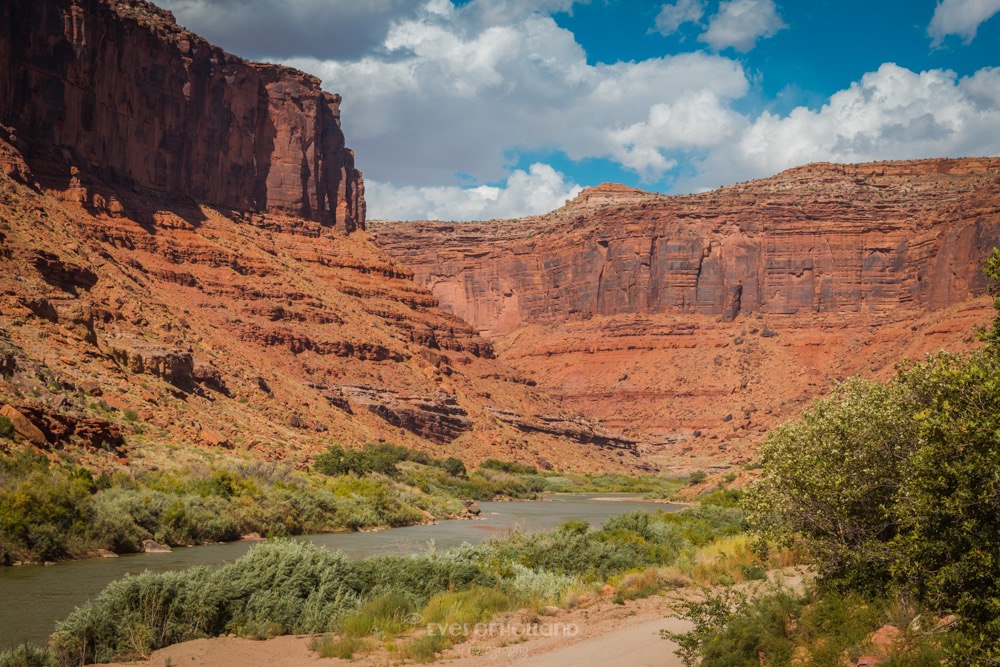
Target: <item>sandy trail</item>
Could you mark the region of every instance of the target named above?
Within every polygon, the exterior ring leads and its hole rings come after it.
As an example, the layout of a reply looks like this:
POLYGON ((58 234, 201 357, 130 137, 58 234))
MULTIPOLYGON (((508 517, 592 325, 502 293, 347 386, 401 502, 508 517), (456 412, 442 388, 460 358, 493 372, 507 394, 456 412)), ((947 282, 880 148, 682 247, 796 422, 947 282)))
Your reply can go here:
MULTIPOLYGON (((604 601, 585 608, 548 616, 526 618, 514 616, 510 621, 515 624, 536 623, 543 627, 575 628, 575 632, 564 632, 548 637, 533 637, 525 641, 492 638, 479 641, 472 639, 449 650, 434 664, 455 667, 490 665, 509 667, 551 667, 569 665, 576 667, 603 667, 610 664, 619 667, 683 667, 673 652, 674 644, 659 638, 660 629, 683 631, 691 627, 687 622, 665 616, 671 612, 673 597, 653 596, 623 606, 604 601)), ((230 637, 196 640, 174 645, 157 651, 145 662, 117 663, 117 667, 155 666, 192 667, 242 667, 264 665, 271 667, 326 666, 382 667, 400 663, 383 650, 351 661, 318 658, 308 647, 310 638, 306 636, 285 636, 263 641, 230 637)))

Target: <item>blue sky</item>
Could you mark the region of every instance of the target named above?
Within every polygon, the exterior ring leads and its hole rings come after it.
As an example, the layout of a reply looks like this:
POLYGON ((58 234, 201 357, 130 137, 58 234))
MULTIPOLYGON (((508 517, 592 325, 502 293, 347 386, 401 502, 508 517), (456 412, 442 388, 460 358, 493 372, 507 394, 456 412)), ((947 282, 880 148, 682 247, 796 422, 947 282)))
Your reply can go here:
POLYGON ((844 161, 1000 154, 1000 0, 675 0, 667 3, 626 0, 369 0, 162 0, 183 24, 241 56, 287 63, 322 77, 326 89, 344 94, 343 126, 367 180, 370 217, 396 219, 480 219, 541 213, 557 207, 584 187, 610 180, 658 192, 692 192, 771 174, 808 161, 844 161))

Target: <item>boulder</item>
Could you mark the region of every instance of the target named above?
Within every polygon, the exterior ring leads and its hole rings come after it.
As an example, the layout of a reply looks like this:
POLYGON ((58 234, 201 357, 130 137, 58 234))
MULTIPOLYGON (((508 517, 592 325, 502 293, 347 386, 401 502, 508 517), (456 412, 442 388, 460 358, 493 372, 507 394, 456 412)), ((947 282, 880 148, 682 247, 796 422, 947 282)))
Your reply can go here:
POLYGON ((205 444, 214 447, 219 447, 227 449, 232 449, 233 445, 225 435, 214 429, 204 427, 199 431, 198 440, 205 444))
POLYGON ((143 549, 145 553, 169 553, 173 550, 168 546, 160 544, 151 539, 143 540, 143 549))
POLYGON ((95 379, 88 379, 81 382, 79 385, 80 390, 91 396, 97 397, 101 396, 103 392, 99 381, 95 379))
POLYGON ((47 444, 47 440, 43 432, 23 414, 13 407, 9 405, 4 405, 0 410, 0 414, 7 418, 12 423, 14 430, 18 435, 27 440, 32 444, 39 447, 43 447, 47 444))

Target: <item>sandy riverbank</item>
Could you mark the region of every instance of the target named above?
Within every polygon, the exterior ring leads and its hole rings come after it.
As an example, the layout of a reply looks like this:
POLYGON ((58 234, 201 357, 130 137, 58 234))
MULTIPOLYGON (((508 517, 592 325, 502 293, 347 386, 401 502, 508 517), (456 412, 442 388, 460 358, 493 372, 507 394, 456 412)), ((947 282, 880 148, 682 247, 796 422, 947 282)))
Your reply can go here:
MULTIPOLYGON (((607 599, 600 599, 584 607, 539 615, 518 612, 496 621, 496 627, 521 629, 527 627, 538 628, 536 635, 520 639, 494 632, 492 636, 475 636, 445 652, 437 663, 457 667, 496 665, 515 667, 556 667, 566 665, 577 667, 601 667, 612 664, 618 667, 682 667, 683 663, 672 653, 676 645, 660 638, 659 630, 683 631, 691 627, 686 621, 676 618, 674 608, 680 598, 697 594, 697 589, 684 589, 618 605, 607 599)), ((117 667, 155 666, 242 667, 249 665, 268 665, 273 667, 324 666, 384 667, 400 661, 382 647, 369 655, 349 661, 319 658, 309 650, 310 636, 285 636, 263 641, 227 637, 190 641, 158 650, 145 662, 119 663, 117 667)), ((772 573, 772 578, 792 587, 801 586, 803 577, 799 570, 790 568, 779 573, 772 573)))
MULTIPOLYGON (((685 621, 670 617, 674 596, 656 596, 619 605, 603 600, 585 608, 538 616, 519 613, 497 622, 502 626, 523 627, 537 625, 541 629, 554 628, 553 636, 528 638, 522 641, 505 637, 474 637, 446 652, 437 663, 457 667, 470 667, 476 665, 498 665, 522 667, 569 665, 584 667, 613 664, 617 667, 682 667, 682 663, 673 655, 673 644, 660 638, 659 629, 684 630, 689 626, 685 621)), ((190 641, 158 650, 144 663, 119 663, 118 667, 152 666, 245 667, 249 665, 268 665, 272 667, 325 666, 383 667, 399 661, 382 648, 371 654, 351 661, 319 658, 309 650, 310 636, 285 636, 263 641, 229 637, 190 641)))

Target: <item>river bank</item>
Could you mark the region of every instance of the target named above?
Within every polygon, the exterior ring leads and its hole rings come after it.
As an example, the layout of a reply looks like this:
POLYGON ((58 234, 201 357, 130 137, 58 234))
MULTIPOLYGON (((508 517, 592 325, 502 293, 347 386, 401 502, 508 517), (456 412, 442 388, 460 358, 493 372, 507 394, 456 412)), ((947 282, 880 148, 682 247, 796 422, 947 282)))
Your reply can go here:
MULTIPOLYGON (((52 567, 32 566, 0 569, 0 585, 5 603, 0 609, 0 651, 25 641, 43 644, 55 628, 55 622, 66 617, 72 610, 97 594, 111 581, 146 571, 157 572, 178 571, 201 565, 211 566, 233 561, 247 553, 253 543, 236 542, 224 544, 175 549, 170 553, 124 555, 119 558, 67 561, 52 567)), ((480 503, 481 521, 446 520, 431 524, 369 532, 329 533, 298 537, 329 549, 341 551, 354 559, 375 555, 421 553, 432 543, 436 549, 447 549, 467 542, 473 544, 519 531, 532 532, 554 528, 568 520, 580 520, 597 524, 619 513, 641 509, 680 509, 644 500, 603 501, 596 498, 621 497, 605 494, 554 494, 541 501, 508 502, 488 501, 480 503)))

